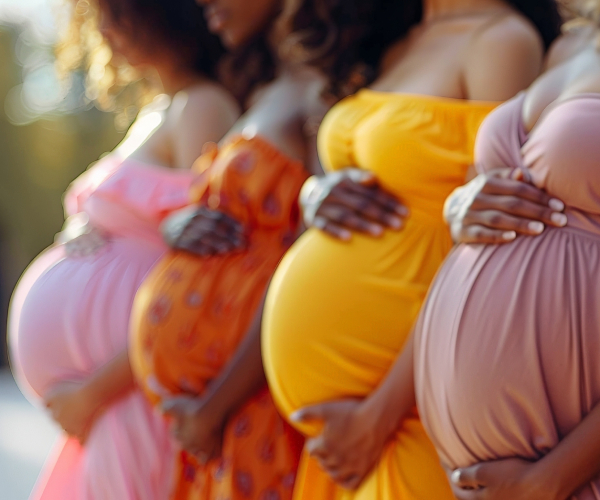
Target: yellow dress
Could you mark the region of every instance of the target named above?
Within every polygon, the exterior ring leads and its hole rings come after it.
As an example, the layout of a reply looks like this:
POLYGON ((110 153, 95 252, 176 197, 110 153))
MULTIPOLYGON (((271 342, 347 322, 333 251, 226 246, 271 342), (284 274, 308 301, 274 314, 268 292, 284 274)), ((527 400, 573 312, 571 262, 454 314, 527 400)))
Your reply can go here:
MULTIPOLYGON (((266 372, 274 399, 285 416, 307 405, 348 397, 364 397, 376 388, 403 348, 432 279, 453 244, 442 217, 443 203, 452 190, 463 183, 473 156, 474 141, 479 125, 496 104, 443 98, 363 90, 334 107, 326 117, 319 134, 319 150, 324 167, 330 171, 353 165, 374 172, 383 186, 398 196, 410 208, 410 216, 401 232, 387 231, 381 239, 355 234, 350 242, 338 241, 315 229, 308 230, 291 248, 275 274, 268 293, 263 326, 263 351, 266 372)), ((441 500, 453 498, 434 448, 427 437, 415 411, 414 415, 406 420, 388 445, 378 465, 357 492, 347 492, 335 486, 312 459, 304 455, 296 487, 295 500, 441 500)), ((299 426, 305 435, 314 435, 318 430, 313 426, 299 426)))

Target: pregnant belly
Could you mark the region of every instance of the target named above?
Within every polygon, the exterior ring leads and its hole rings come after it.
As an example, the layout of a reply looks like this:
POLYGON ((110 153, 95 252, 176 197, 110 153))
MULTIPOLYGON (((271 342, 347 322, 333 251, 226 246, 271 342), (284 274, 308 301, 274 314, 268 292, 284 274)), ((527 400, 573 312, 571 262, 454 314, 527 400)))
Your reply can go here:
POLYGON ((286 415, 306 405, 347 396, 363 396, 371 392, 385 374, 405 343, 430 282, 447 249, 446 232, 422 231, 417 224, 400 233, 388 233, 382 238, 376 239, 354 235, 351 243, 339 242, 317 231, 308 231, 291 249, 273 278, 268 295, 263 324, 263 351, 266 370, 275 399, 286 415))
POLYGON ((545 454, 588 413, 600 399, 600 364, 596 363, 600 345, 600 283, 597 278, 600 272, 600 238, 580 230, 567 228, 559 230, 548 230, 538 238, 521 237, 512 244, 485 247, 461 246, 453 252, 436 279, 416 328, 416 390, 421 417, 444 462, 451 467, 464 466, 476 462, 514 456, 537 458, 545 454))
POLYGON ((62 247, 52 248, 37 258, 24 275, 16 289, 10 313, 11 321, 9 334, 12 355, 17 373, 22 378, 21 382, 40 397, 59 380, 82 378, 107 362, 127 347, 128 322, 134 296, 144 277, 161 254, 163 250, 138 241, 119 239, 108 244, 91 257, 65 258, 62 247))

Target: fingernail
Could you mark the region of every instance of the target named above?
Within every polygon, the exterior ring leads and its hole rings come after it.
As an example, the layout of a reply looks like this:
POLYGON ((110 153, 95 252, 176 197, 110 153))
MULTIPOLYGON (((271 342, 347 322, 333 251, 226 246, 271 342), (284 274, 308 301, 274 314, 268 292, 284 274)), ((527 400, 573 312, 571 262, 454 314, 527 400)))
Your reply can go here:
POLYGON ((378 236, 382 235, 384 230, 382 226, 375 224, 371 224, 369 227, 369 233, 374 236, 378 236))
POLYGON ((395 212, 401 216, 405 217, 406 216, 407 216, 409 212, 407 208, 401 205, 400 205, 395 208, 395 212))
POLYGON ((553 209, 554 210, 561 212, 565 209, 565 206, 563 202, 557 199, 552 198, 548 203, 549 207, 553 209))
POLYGON ((528 227, 532 232, 536 234, 540 234, 544 231, 545 227, 543 223, 535 221, 531 221, 533 222, 528 223, 528 227))
POLYGON ((452 472, 451 476, 451 480, 453 483, 458 484, 460 480, 460 470, 456 470, 452 472))
POLYGON ((563 227, 567 225, 568 219, 566 215, 562 213, 554 213, 551 215, 551 219, 553 223, 560 227, 563 227))
POLYGON ((290 421, 295 422, 299 422, 300 420, 300 412, 293 412, 289 417, 290 421))
POLYGON ((349 241, 350 240, 352 235, 350 231, 346 230, 341 230, 339 234, 341 239, 345 241, 349 241))
POLYGON ((504 232, 502 236, 502 238, 506 241, 510 241, 514 240, 517 236, 517 233, 514 231, 510 231, 508 232, 504 232))
POLYGON ((392 216, 388 216, 390 217, 387 217, 387 222, 390 227, 394 229, 400 229, 402 226, 402 221, 400 218, 392 216))
POLYGON ((324 217, 316 216, 312 222, 313 227, 322 230, 324 229, 327 223, 326 219, 322 218, 324 217))

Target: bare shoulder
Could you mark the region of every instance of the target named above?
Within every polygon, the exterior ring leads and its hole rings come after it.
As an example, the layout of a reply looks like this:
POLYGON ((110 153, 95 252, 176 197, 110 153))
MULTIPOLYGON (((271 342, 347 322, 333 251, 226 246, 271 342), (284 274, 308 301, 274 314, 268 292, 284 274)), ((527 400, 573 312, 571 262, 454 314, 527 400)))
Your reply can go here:
POLYGON ((544 55, 544 45, 541 36, 533 24, 526 18, 516 13, 512 13, 487 22, 477 30, 471 44, 471 52, 478 53, 484 53, 488 56, 513 56, 526 55, 541 62, 544 55))
POLYGON ((525 18, 517 14, 510 14, 485 23, 476 30, 468 49, 465 64, 465 80, 468 98, 498 101, 506 100, 528 87, 539 75, 542 69, 544 54, 544 47, 542 39, 535 27, 525 18))
POLYGON ((325 76, 317 69, 305 66, 283 67, 277 78, 257 96, 257 102, 270 108, 277 107, 281 113, 284 109, 287 115, 294 115, 299 119, 319 112, 324 104, 322 95, 326 82, 325 76))
POLYGON ((590 40, 596 33, 596 28, 588 24, 573 24, 564 28, 562 35, 553 43, 548 52, 545 64, 545 69, 550 69, 561 64, 575 55, 588 46, 590 40))
POLYGON ((379 74, 384 74, 394 68, 406 53, 409 47, 410 37, 410 33, 390 45, 390 47, 386 49, 380 62, 379 69, 379 74))
POLYGON ((173 101, 169 113, 171 119, 176 123, 189 119, 202 119, 202 115, 208 115, 212 116, 219 115, 224 120, 234 123, 240 115, 240 106, 233 96, 222 86, 213 82, 203 82, 178 93, 173 97, 173 101))
POLYGON ((169 107, 166 124, 171 138, 173 160, 178 167, 188 168, 201 153, 203 145, 208 142, 218 142, 234 126, 240 115, 240 109, 236 101, 222 88, 216 84, 202 82, 174 95, 170 109, 169 107))
POLYGON ((304 126, 307 116, 313 111, 308 107, 311 100, 307 97, 312 94, 318 96, 322 87, 324 79, 319 72, 310 68, 300 67, 286 67, 280 69, 275 79, 253 94, 250 107, 232 130, 231 133, 245 132, 261 136, 275 146, 287 156, 307 161, 307 139, 304 126))

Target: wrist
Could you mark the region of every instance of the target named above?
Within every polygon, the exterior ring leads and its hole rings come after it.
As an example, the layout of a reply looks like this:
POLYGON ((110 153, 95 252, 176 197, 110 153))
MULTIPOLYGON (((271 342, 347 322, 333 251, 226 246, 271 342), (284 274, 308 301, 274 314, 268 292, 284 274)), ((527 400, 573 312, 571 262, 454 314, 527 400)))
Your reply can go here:
POLYGON ((228 419, 233 412, 233 409, 228 400, 221 395, 218 391, 211 390, 209 385, 204 395, 200 396, 201 404, 198 411, 198 415, 202 414, 202 418, 206 421, 206 418, 210 420, 209 424, 217 425, 228 419))
POLYGON ((556 471, 546 460, 541 459, 528 468, 524 475, 523 480, 525 483, 531 485, 535 492, 535 498, 542 498, 545 500, 564 500, 570 497, 573 490, 564 480, 564 474, 561 474, 561 471, 556 471))
POLYGON ((382 397, 379 394, 375 393, 366 399, 360 407, 360 411, 370 428, 376 429, 377 433, 381 438, 384 441, 395 432, 398 428, 401 418, 386 398, 382 397))
MULTIPOLYGON (((89 379, 82 388, 82 397, 87 398, 89 403, 97 409, 108 405, 125 394, 130 389, 120 386, 105 381, 101 374, 97 374, 89 379)), ((131 388, 134 387, 132 383, 131 388)))
POLYGON ((78 398, 82 400, 86 407, 93 409, 94 412, 99 409, 106 403, 105 399, 105 395, 103 395, 97 386, 93 378, 83 383, 83 385, 79 388, 78 393, 78 398))
POLYGON ((201 398, 201 402, 199 408, 195 411, 194 419, 199 427, 215 430, 222 427, 231 414, 216 400, 209 398, 201 398))

